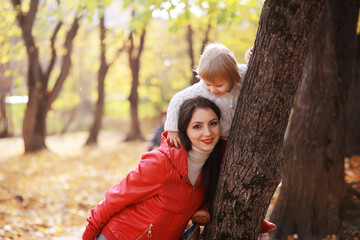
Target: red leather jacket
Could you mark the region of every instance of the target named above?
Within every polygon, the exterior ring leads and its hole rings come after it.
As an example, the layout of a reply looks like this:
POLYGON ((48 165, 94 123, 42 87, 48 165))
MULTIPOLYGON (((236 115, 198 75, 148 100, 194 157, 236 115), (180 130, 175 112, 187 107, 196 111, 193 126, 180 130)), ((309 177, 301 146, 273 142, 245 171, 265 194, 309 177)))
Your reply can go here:
POLYGON ((162 142, 160 147, 156 150, 144 154, 141 159, 137 168, 129 173, 122 181, 105 192, 105 199, 96 206, 91 212, 85 232, 83 234, 83 239, 93 240, 102 232, 108 240, 131 239, 159 239, 163 240, 168 239, 174 239, 178 240, 181 236, 186 226, 188 221, 193 214, 200 206, 203 200, 204 194, 203 190, 199 188, 199 184, 201 177, 201 173, 194 187, 192 186, 187 175, 187 152, 184 148, 178 149, 170 147, 166 142, 166 132, 162 137, 162 142))

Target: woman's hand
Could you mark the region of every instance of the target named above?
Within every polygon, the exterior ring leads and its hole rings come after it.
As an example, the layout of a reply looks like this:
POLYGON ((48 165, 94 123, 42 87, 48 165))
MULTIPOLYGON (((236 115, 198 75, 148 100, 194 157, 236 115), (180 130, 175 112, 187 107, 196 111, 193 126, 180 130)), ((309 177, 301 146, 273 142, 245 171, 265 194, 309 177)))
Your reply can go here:
POLYGON ((167 140, 170 145, 171 146, 173 147, 180 148, 181 146, 180 140, 179 133, 178 131, 168 131, 167 140))

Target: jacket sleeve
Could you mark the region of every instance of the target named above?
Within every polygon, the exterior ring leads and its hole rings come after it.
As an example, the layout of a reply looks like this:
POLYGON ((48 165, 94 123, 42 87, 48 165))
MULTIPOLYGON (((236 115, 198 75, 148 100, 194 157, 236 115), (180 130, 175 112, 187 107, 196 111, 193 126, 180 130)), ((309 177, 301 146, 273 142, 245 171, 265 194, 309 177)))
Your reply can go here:
POLYGON ((157 194, 162 184, 162 182, 165 176, 165 169, 164 165, 165 155, 164 155, 158 151, 153 151, 143 155, 138 167, 130 172, 121 182, 115 185, 105 192, 105 197, 103 201, 97 204, 97 206, 91 210, 91 215, 87 220, 88 222, 85 230, 83 234, 83 239, 93 240, 100 234, 102 229, 112 217, 125 208, 126 206, 140 202, 157 194))

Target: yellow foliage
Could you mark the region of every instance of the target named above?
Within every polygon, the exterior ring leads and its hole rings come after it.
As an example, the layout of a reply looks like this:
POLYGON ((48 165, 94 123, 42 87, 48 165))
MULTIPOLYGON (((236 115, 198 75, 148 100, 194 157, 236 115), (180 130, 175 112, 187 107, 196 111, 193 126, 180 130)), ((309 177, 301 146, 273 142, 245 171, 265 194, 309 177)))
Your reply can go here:
POLYGON ((88 133, 80 133, 68 135, 48 137, 47 142, 49 149, 41 152, 23 155, 23 147, 19 138, 5 139, 0 139, 0 198, 0 239, 6 238, 27 240, 32 239, 59 239, 67 235, 72 239, 80 239, 84 227, 91 208, 103 199, 105 190, 121 180, 130 170, 136 167, 142 153, 146 152, 146 142, 122 143, 122 136, 116 133, 103 133, 100 137, 98 147, 83 147, 88 133))

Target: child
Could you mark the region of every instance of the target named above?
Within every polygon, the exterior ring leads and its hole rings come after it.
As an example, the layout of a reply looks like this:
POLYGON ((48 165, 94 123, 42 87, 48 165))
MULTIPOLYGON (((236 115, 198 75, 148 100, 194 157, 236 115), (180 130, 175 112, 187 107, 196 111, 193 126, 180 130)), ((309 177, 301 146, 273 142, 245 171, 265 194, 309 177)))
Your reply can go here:
MULTIPOLYGON (((221 139, 226 141, 228 137, 238 98, 241 88, 243 80, 247 70, 247 66, 244 64, 238 64, 233 53, 222 44, 218 43, 207 45, 200 58, 198 66, 196 70, 200 79, 199 82, 175 94, 170 103, 168 109, 168 113, 167 120, 165 124, 165 131, 169 131, 167 141, 173 146, 180 147, 180 143, 177 126, 178 110, 184 100, 198 96, 202 96, 214 102, 221 110, 223 118, 221 121, 221 139)), ((249 49, 247 55, 251 56, 251 52, 249 49)))
MULTIPOLYGON (((178 114, 178 109, 185 100, 198 96, 204 97, 214 102, 221 109, 222 118, 220 122, 221 128, 221 139, 226 143, 228 138, 231 125, 234 116, 238 98, 247 69, 247 64, 238 64, 234 55, 227 47, 220 43, 216 43, 207 45, 200 59, 196 71, 201 81, 181 91, 174 95, 169 104, 167 118, 164 129, 168 132, 167 140, 170 145, 177 148, 181 147, 177 124, 178 114)), ((276 225, 265 220, 262 228, 262 232, 268 232, 276 229, 276 225)), ((202 219, 207 216, 209 221, 210 216, 206 210, 200 208, 199 213, 199 218, 202 219)), ((252 47, 245 53, 245 59, 248 62, 252 54, 252 47)), ((194 218, 198 217, 195 212, 194 218)))

